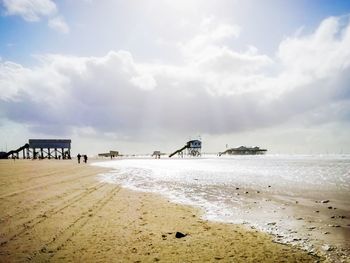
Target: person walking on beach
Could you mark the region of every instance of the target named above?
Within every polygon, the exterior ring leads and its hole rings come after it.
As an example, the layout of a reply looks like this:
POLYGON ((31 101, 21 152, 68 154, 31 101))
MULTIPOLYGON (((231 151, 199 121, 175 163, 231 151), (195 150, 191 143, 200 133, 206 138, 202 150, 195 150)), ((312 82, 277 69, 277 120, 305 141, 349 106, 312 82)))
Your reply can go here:
POLYGON ((81 156, 79 152, 77 156, 78 163, 80 163, 81 156))
POLYGON ((87 155, 84 155, 83 158, 84 158, 84 162, 87 163, 88 158, 87 155))

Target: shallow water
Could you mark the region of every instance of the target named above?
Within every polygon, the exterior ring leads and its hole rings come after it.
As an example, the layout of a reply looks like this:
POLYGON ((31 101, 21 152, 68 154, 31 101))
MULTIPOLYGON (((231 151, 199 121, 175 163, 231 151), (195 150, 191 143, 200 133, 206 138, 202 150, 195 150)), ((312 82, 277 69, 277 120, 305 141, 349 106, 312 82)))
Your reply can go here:
POLYGON ((277 235, 285 241, 307 241, 322 246, 325 242, 347 249, 349 232, 350 168, 350 155, 305 156, 281 155, 266 155, 264 156, 254 156, 210 157, 182 159, 126 159, 95 163, 95 165, 112 168, 111 172, 99 175, 99 180, 111 183, 116 183, 131 189, 159 193, 176 202, 197 206, 203 209, 206 219, 234 223, 246 223, 250 225, 277 235), (318 201, 329 199, 331 205, 336 206, 336 212, 318 201), (331 223, 342 224, 338 229, 330 227, 331 223), (326 231, 333 235, 321 235, 326 231), (336 218, 341 216, 346 216, 341 220, 336 218), (320 212, 314 215, 314 209, 320 212), (333 222, 330 217, 335 215, 333 222))

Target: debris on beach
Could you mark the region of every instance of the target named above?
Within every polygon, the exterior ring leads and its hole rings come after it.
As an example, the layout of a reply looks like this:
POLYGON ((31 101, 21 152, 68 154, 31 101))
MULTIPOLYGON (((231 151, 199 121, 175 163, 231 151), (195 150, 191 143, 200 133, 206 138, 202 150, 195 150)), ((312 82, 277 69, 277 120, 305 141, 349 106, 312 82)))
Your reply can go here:
POLYGON ((327 226, 332 227, 338 228, 342 226, 338 225, 334 225, 330 224, 327 226))
POLYGON ((326 244, 322 246, 322 249, 326 251, 333 251, 334 249, 334 247, 327 244, 326 244))
POLYGON ((182 238, 187 236, 187 234, 184 234, 180 232, 176 232, 175 237, 178 238, 182 238))
POLYGON ((309 227, 307 229, 309 230, 313 230, 317 228, 314 226, 309 227))

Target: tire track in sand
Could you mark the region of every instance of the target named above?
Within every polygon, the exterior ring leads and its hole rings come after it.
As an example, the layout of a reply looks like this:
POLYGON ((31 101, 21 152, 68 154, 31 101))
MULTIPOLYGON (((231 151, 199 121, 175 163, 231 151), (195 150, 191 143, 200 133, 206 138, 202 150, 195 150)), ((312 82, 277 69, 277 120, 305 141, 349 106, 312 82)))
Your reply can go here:
POLYGON ((33 218, 27 221, 20 226, 18 231, 6 240, 0 243, 0 247, 2 247, 16 238, 22 235, 28 231, 32 229, 39 224, 43 222, 54 215, 62 211, 68 207, 73 205, 92 193, 98 190, 104 186, 108 184, 105 183, 98 183, 97 186, 91 188, 83 192, 64 202, 63 204, 45 211, 44 213, 33 218))
MULTIPOLYGON (((53 171, 42 175, 36 176, 31 177, 20 180, 13 181, 7 182, 6 181, 6 186, 13 185, 21 184, 29 182, 33 180, 38 179, 55 175, 61 173, 61 171, 53 171)), ((74 167, 72 168, 66 169, 65 172, 68 172, 73 171, 77 169, 78 168, 74 167)))
MULTIPOLYGON (((9 220, 13 220, 14 218, 19 216, 26 212, 30 211, 31 210, 32 211, 39 208, 44 204, 46 204, 46 203, 56 199, 63 199, 68 196, 71 195, 76 192, 76 189, 72 188, 67 191, 57 195, 51 196, 45 199, 40 200, 36 202, 32 205, 24 208, 12 214, 8 214, 5 216, 7 217, 2 219, 1 224, 5 223, 9 220)), ((85 189, 85 191, 89 190, 95 187, 100 185, 102 183, 92 183, 87 186, 83 186, 85 189)))
POLYGON ((3 199, 7 197, 11 197, 17 195, 22 194, 29 191, 39 189, 44 187, 56 185, 72 182, 79 179, 91 176, 96 175, 96 172, 93 172, 82 176, 76 177, 67 180, 57 181, 59 182, 47 183, 43 184, 32 187, 28 187, 21 190, 20 190, 2 195, 1 194, 0 199, 3 199))
POLYGON ((120 186, 114 186, 112 190, 108 192, 105 196, 101 198, 86 210, 68 226, 55 235, 50 242, 45 243, 39 250, 35 251, 32 255, 27 258, 28 261, 41 262, 47 262, 71 240, 74 236, 78 234, 81 230, 98 212, 102 210, 105 205, 120 191, 120 186))

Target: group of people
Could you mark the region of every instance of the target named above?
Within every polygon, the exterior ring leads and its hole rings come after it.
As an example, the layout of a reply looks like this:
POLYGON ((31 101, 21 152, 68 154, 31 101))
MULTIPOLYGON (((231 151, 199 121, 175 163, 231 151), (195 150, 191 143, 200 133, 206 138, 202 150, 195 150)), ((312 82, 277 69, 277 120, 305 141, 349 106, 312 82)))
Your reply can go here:
POLYGON ((82 156, 83 158, 84 163, 87 163, 88 158, 87 155, 80 155, 80 152, 77 156, 78 163, 80 163, 80 160, 82 156))

